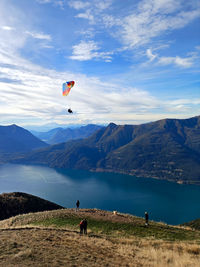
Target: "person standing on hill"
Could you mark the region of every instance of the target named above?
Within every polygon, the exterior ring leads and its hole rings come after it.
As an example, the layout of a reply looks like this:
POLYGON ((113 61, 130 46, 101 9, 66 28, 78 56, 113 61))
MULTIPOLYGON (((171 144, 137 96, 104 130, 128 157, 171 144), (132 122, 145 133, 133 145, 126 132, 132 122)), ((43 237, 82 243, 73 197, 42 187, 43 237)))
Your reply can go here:
POLYGON ((84 221, 83 230, 85 235, 87 235, 87 220, 86 219, 82 220, 84 221))
POLYGON ((80 233, 82 236, 83 232, 86 236, 87 234, 87 221, 88 220, 85 219, 81 220, 81 221, 79 225, 80 225, 80 233))
POLYGON ((148 226, 149 224, 149 217, 148 212, 145 212, 145 226, 148 226))
POLYGON ((76 205, 76 211, 78 211, 79 210, 80 202, 81 201, 77 200, 76 205))
POLYGON ((83 234, 84 224, 84 220, 81 220, 80 225, 79 223, 80 229, 80 234, 82 235, 83 234))

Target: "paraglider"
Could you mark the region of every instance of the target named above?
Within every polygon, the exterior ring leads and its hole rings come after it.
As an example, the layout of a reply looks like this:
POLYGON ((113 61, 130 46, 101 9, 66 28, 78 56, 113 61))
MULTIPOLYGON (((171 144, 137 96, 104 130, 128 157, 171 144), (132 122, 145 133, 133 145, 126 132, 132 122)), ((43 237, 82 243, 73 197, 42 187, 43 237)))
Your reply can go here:
MULTIPOLYGON (((69 93, 72 87, 74 86, 75 82, 73 81, 69 81, 64 83, 63 84, 63 96, 67 96, 69 93)), ((68 108, 68 113, 72 113, 74 112, 70 109, 72 108, 68 108)))

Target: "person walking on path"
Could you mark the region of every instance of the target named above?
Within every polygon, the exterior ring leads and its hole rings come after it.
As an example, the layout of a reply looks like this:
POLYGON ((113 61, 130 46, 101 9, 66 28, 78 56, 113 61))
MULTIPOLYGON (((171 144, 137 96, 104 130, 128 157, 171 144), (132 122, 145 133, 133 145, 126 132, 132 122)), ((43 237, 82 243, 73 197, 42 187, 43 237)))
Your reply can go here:
POLYGON ((148 212, 145 212, 145 226, 148 226, 149 224, 149 217, 148 212))
POLYGON ((76 205, 76 211, 78 211, 79 210, 80 202, 81 201, 77 200, 76 205))

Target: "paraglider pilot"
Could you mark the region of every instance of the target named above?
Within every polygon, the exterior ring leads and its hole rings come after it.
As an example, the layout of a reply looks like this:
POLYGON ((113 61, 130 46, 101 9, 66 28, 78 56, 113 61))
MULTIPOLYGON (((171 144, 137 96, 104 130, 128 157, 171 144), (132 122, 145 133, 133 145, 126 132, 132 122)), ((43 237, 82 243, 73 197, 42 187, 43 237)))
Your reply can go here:
POLYGON ((73 113, 73 112, 69 107, 68 112, 69 113, 73 113))

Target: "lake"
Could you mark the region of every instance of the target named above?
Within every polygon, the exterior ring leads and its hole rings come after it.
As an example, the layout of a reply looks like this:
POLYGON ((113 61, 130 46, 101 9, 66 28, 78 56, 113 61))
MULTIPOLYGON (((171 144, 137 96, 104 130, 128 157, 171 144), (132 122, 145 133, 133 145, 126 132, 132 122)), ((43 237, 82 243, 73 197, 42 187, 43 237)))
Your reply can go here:
POLYGON ((114 210, 121 212, 143 217, 145 211, 148 211, 152 220, 165 222, 171 224, 178 224, 192 220, 200 217, 200 186, 190 185, 183 185, 170 182, 144 178, 137 178, 132 176, 119 174, 107 173, 94 173, 86 171, 55 169, 41 166, 6 164, 0 166, 0 193, 13 192, 23 192, 35 195, 61 205, 67 208, 75 207, 76 200, 80 199, 80 208, 95 208, 113 211, 114 210))

